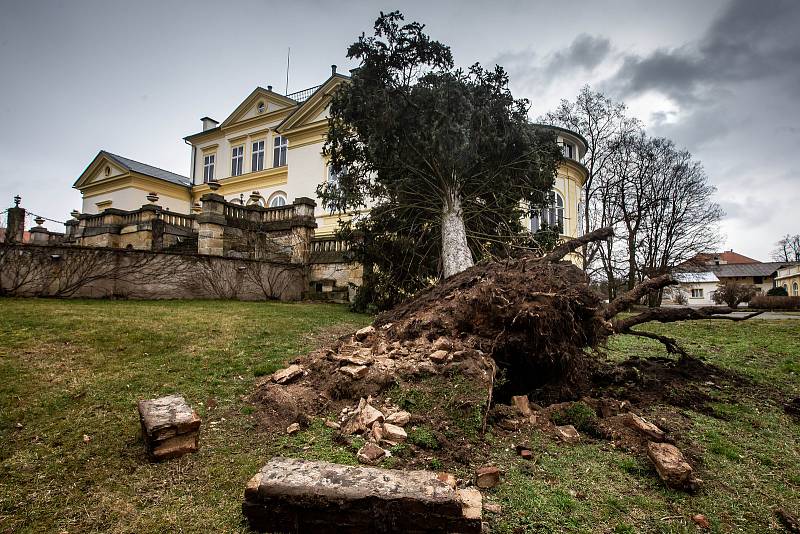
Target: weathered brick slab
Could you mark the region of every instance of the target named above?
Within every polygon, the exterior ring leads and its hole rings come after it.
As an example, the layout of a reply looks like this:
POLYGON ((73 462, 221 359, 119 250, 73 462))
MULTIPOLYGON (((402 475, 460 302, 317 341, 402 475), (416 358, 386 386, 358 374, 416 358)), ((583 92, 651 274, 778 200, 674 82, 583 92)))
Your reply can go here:
POLYGON ((320 533, 430 533, 434 532, 477 533, 481 532, 480 493, 463 498, 451 487, 438 479, 436 473, 425 471, 400 471, 366 467, 360 467, 275 457, 248 482, 243 505, 243 513, 253 529, 263 532, 320 533))
POLYGON ((198 447, 198 439, 201 420, 197 414, 188 404, 182 396, 176 395, 172 395, 155 399, 139 401, 138 406, 141 424, 145 442, 148 453, 153 460, 160 460, 180 456, 189 452, 195 452, 198 447))

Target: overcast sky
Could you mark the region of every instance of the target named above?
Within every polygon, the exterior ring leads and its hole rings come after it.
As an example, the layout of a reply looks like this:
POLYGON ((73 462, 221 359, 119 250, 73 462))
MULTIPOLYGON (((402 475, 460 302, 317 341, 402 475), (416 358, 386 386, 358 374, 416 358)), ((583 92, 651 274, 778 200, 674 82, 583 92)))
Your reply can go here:
POLYGON ((532 119, 552 109, 563 98, 572 99, 586 82, 627 103, 632 114, 644 121, 650 134, 669 136, 703 163, 727 214, 722 226, 726 248, 767 261, 775 241, 787 233, 800 233, 800 150, 800 0, 610 1, 407 2, 245 1, 71 1, 0 0, 0 206, 11 205, 14 194, 20 194, 27 209, 62 222, 80 203, 80 194, 70 187, 100 148, 188 176, 190 151, 181 138, 200 129, 204 114, 221 121, 257 86, 273 85, 278 92, 285 90, 287 49, 291 47, 290 92, 319 84, 329 75, 330 64, 338 64, 341 72, 354 66, 345 59, 346 47, 371 26, 379 11, 402 10, 408 19, 426 23, 429 35, 451 46, 458 65, 499 63, 509 70, 513 93, 532 100, 532 119))

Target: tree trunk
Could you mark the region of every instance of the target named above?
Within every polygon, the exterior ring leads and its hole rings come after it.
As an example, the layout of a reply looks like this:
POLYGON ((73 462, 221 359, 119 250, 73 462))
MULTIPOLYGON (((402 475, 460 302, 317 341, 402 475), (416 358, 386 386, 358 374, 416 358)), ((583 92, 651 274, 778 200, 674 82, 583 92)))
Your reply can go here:
POLYGON ((457 192, 449 191, 443 207, 442 222, 442 246, 443 272, 445 279, 474 265, 471 252, 468 246, 460 196, 457 192))

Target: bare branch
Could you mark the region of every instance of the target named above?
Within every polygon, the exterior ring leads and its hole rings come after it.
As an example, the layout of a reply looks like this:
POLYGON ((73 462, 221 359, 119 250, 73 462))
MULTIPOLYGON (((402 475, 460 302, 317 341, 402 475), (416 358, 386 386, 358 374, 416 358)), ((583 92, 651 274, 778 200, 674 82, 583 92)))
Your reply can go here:
POLYGON ((540 261, 547 263, 555 263, 562 260, 565 256, 575 251, 579 248, 589 243, 603 240, 613 236, 613 229, 609 227, 598 229, 577 238, 569 240, 564 243, 559 245, 551 252, 540 258, 540 261))
POLYGON ((623 311, 627 309, 646 295, 670 285, 676 285, 678 282, 674 280, 670 274, 666 274, 647 280, 637 285, 632 289, 611 302, 605 309, 603 313, 603 317, 608 320, 614 317, 623 311))

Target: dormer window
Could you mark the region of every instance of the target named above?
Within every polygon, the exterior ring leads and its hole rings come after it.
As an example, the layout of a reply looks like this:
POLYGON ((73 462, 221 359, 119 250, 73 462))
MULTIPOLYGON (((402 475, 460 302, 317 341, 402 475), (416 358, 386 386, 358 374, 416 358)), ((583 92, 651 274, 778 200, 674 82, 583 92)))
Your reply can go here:
POLYGON ((287 161, 287 157, 288 141, 280 135, 276 135, 274 139, 273 167, 285 166, 287 161))
POLYGON ((111 172, 111 170, 109 166, 106 166, 104 172, 106 177, 110 176, 111 172))
POLYGON ((575 159, 574 153, 575 153, 574 147, 575 146, 570 143, 566 142, 562 142, 562 153, 564 157, 571 159, 575 159))

